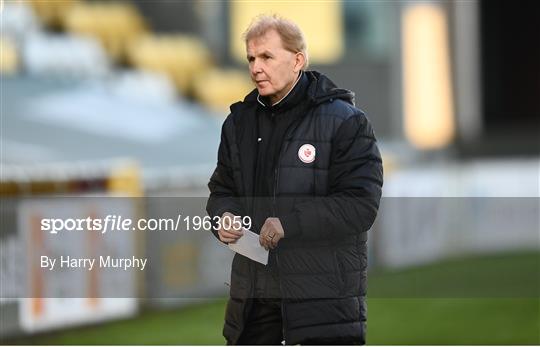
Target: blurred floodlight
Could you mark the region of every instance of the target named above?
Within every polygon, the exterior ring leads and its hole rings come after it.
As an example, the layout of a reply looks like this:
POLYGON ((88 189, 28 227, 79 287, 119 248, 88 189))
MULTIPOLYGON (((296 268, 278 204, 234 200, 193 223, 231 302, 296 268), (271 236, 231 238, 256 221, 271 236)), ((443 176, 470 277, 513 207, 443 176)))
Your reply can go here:
POLYGON ((404 122, 406 138, 418 149, 435 149, 442 148, 449 144, 455 133, 454 115, 449 52, 448 48, 449 44, 446 15, 442 7, 436 4, 421 3, 406 6, 402 15, 403 69, 404 122))

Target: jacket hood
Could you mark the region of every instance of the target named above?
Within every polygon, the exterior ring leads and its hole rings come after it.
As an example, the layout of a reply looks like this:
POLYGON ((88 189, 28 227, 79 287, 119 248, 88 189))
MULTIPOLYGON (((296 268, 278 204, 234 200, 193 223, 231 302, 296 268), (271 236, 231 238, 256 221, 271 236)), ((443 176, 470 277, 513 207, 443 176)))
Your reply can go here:
POLYGON ((333 99, 341 99, 354 106, 354 100, 355 94, 349 90, 337 87, 333 81, 323 74, 316 71, 305 71, 306 74, 310 82, 307 93, 310 99, 316 104, 320 104, 333 99))
MULTIPOLYGON (((304 71, 309 81, 307 92, 307 96, 312 103, 316 105, 336 99, 340 99, 354 106, 355 102, 354 100, 355 96, 354 92, 349 90, 337 87, 334 82, 325 75, 316 71, 304 71)), ((238 107, 245 106, 252 103, 257 103, 258 92, 256 88, 245 97, 243 101, 230 105, 231 112, 234 112, 238 107)))

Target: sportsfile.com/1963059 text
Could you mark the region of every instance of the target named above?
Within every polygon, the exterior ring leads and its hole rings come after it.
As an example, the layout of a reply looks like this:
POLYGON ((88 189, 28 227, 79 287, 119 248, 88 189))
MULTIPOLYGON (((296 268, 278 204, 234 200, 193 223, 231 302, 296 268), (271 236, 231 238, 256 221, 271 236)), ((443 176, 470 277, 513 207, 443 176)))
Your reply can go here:
POLYGON ((212 229, 217 230, 223 227, 237 229, 243 228, 251 229, 252 223, 250 216, 225 216, 221 218, 217 216, 213 217, 207 216, 188 216, 179 214, 174 218, 144 218, 134 219, 112 214, 108 215, 103 218, 86 217, 82 218, 42 218, 40 226, 42 231, 48 232, 52 234, 57 234, 61 232, 84 231, 95 231, 104 234, 111 231, 199 231, 212 229))

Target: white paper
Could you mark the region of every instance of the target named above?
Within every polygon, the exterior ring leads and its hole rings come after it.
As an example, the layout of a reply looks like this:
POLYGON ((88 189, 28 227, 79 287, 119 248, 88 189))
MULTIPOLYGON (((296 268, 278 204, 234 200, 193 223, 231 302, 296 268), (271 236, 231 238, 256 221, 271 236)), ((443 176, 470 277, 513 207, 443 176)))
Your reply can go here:
POLYGON ((268 261, 268 251, 261 246, 259 242, 259 235, 247 229, 243 228, 243 236, 238 239, 233 243, 229 243, 228 246, 230 249, 247 257, 264 265, 267 265, 268 261))

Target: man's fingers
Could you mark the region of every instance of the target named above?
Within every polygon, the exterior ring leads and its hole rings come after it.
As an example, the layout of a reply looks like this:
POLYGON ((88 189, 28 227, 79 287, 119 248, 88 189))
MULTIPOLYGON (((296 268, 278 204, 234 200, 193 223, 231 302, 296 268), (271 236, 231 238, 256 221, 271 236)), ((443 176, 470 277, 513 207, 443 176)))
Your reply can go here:
POLYGON ((222 237, 229 238, 235 240, 240 238, 243 234, 243 233, 234 232, 222 230, 221 230, 217 233, 222 237))
POLYGON ((261 235, 259 239, 260 245, 266 249, 268 249, 269 245, 268 240, 265 235, 261 235))
POLYGON ((273 239, 269 241, 269 247, 272 249, 276 248, 278 244, 279 239, 278 235, 276 235, 272 238, 273 239))
POLYGON ((242 236, 243 235, 243 231, 242 230, 226 229, 222 229, 224 228, 220 229, 220 232, 225 234, 233 235, 238 238, 242 236))
POLYGON ((267 228, 268 228, 266 221, 261 228, 260 232, 260 236, 264 236, 267 232, 267 228))
POLYGON ((264 224, 263 227, 261 229, 259 237, 259 242, 261 246, 265 247, 265 237, 264 224))
POLYGON ((239 217, 227 212, 226 211, 221 218, 221 229, 228 231, 234 230, 235 231, 241 231, 242 227, 241 223, 239 221, 239 217))
POLYGON ((259 239, 260 245, 266 249, 267 250, 270 248, 275 248, 273 247, 272 246, 272 241, 268 234, 262 234, 259 239))
POLYGON ((277 247, 279 241, 282 237, 282 232, 275 226, 272 218, 268 218, 263 225, 261 229, 259 240, 260 245, 266 249, 273 249, 277 247))
POLYGON ((239 235, 233 234, 231 234, 231 233, 221 230, 218 232, 219 238, 222 242, 229 243, 237 241, 240 237, 239 235))
POLYGON ((222 242, 229 243, 235 242, 237 239, 228 238, 220 237, 220 239, 222 242))
POLYGON ((263 241, 261 242, 260 242, 262 247, 266 248, 264 249, 267 250, 269 249, 269 245, 268 242, 264 241, 263 241))
POLYGON ((270 239, 269 239, 268 235, 265 231, 261 231, 261 233, 259 237, 259 242, 261 245, 262 246, 266 248, 267 247, 268 247, 270 239))

